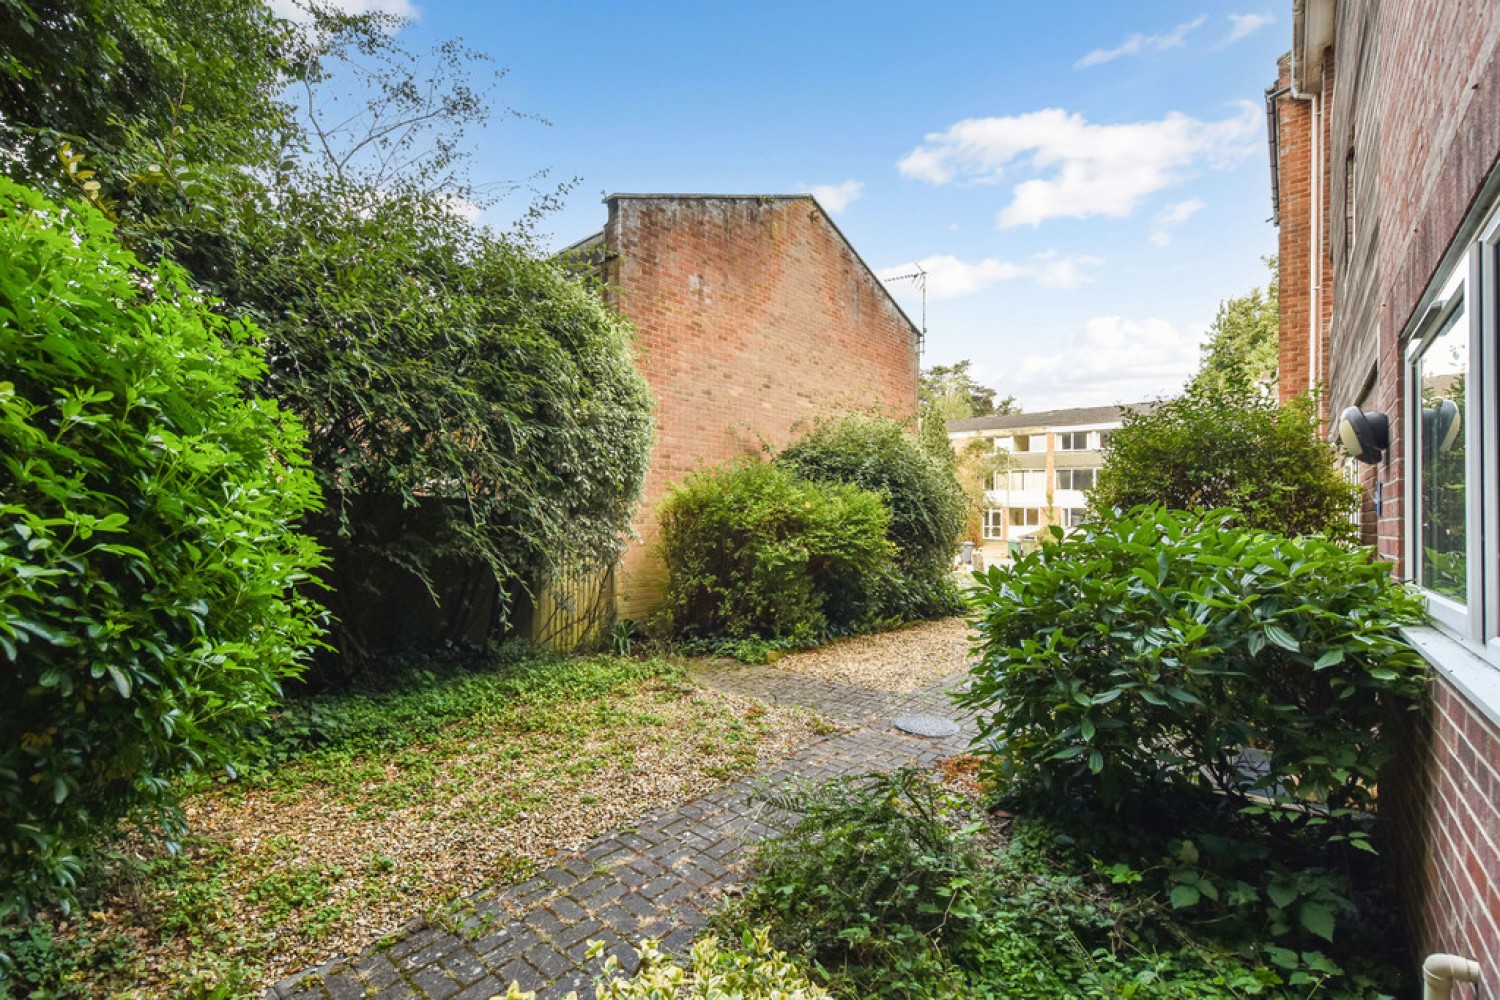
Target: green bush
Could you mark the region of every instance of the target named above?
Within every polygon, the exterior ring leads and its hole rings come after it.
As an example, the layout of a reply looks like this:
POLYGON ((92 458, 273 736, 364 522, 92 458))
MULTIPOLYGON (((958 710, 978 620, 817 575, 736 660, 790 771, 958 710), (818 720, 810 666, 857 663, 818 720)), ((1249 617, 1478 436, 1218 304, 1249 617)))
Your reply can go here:
POLYGON ((1235 511, 1174 511, 1157 505, 1098 520, 1064 539, 1057 531, 1035 553, 980 575, 976 599, 980 655, 962 703, 977 708, 998 769, 1015 793, 1054 816, 1078 807, 1085 827, 1126 838, 1134 823, 1155 840, 1175 904, 1239 916, 1273 935, 1292 932, 1329 940, 1336 916, 1351 914, 1344 847, 1370 848, 1368 814, 1375 809, 1378 782, 1393 753, 1389 725, 1394 711, 1415 704, 1423 689, 1422 660, 1398 637, 1397 626, 1420 618, 1420 603, 1390 578, 1389 566, 1320 536, 1292 538, 1231 526, 1235 511))
POLYGON ((897 548, 897 564, 904 573, 914 575, 948 574, 964 522, 965 502, 963 491, 951 468, 932 455, 896 421, 865 414, 849 414, 834 422, 823 422, 779 454, 776 462, 802 478, 816 482, 850 484, 877 493, 890 511, 888 536, 897 548))
POLYGON ((763 845, 755 857, 756 876, 738 905, 721 920, 728 928, 767 925, 776 946, 814 961, 857 995, 923 995, 931 983, 953 978, 945 969, 944 949, 972 928, 981 917, 979 832, 985 825, 971 805, 916 769, 874 773, 766 796, 771 805, 801 816, 786 834, 763 845))
POLYGON ((169 835, 181 829, 172 791, 175 777, 224 765, 245 728, 263 717, 318 635, 315 604, 296 589, 320 563, 317 547, 295 527, 318 502, 299 427, 269 403, 246 397, 265 369, 253 326, 220 318, 173 265, 145 269, 116 243, 110 224, 86 206, 61 207, 8 181, 0 181, 0 235, 7 264, 0 274, 0 622, 0 810, 7 828, 0 840, 0 918, 47 897, 67 897, 81 869, 79 855, 90 840, 136 810, 148 810, 169 835))
POLYGON ((996 739, 1025 781, 1063 790, 1084 789, 1106 808, 1116 808, 1134 789, 1165 784, 1204 787, 1235 796, 1295 786, 1299 798, 1336 807, 1373 807, 1375 783, 1392 750, 1379 729, 1391 701, 1412 704, 1422 691, 1421 660, 1396 633, 1396 625, 1418 620, 1420 603, 1390 578, 1389 566, 1317 536, 1292 538, 1230 526, 1234 511, 1184 512, 1154 506, 1095 521, 1066 538, 1054 531, 1037 550, 1008 567, 995 566, 976 578, 980 655, 964 702, 986 712, 983 735, 996 739), (1247 787, 1235 762, 1244 746, 1260 747, 1267 756, 1265 774, 1247 787))
POLYGON ((1030 817, 1016 820, 1003 840, 973 800, 943 787, 921 771, 909 770, 870 774, 767 797, 769 803, 801 814, 786 834, 760 848, 746 893, 714 919, 730 935, 765 927, 774 946, 807 960, 835 995, 852 997, 993 998, 1020 1000, 1229 998, 1251 996, 1307 996, 1310 989, 1338 985, 1340 997, 1378 997, 1364 976, 1347 976, 1323 955, 1277 949, 1269 956, 1239 954, 1234 946, 1187 924, 1169 902, 1140 885, 1138 873, 1090 862, 1057 827, 1030 817))
POLYGON ((889 516, 877 495, 853 486, 824 486, 802 481, 775 465, 752 461, 696 474, 673 489, 661 506, 662 552, 669 575, 665 611, 673 633, 685 637, 793 638, 809 642, 824 632, 848 603, 840 596, 858 588, 861 574, 878 572, 889 565, 893 548, 885 537, 889 516))
POLYGON ((1320 436, 1320 424, 1313 402, 1304 396, 1284 406, 1242 378, 1198 381, 1182 397, 1160 404, 1148 412, 1127 412, 1122 427, 1113 432, 1089 504, 1096 513, 1154 503, 1177 509, 1234 508, 1242 526, 1294 535, 1321 533, 1340 540, 1355 541, 1358 533, 1352 520, 1360 492, 1336 469, 1334 448, 1320 436))

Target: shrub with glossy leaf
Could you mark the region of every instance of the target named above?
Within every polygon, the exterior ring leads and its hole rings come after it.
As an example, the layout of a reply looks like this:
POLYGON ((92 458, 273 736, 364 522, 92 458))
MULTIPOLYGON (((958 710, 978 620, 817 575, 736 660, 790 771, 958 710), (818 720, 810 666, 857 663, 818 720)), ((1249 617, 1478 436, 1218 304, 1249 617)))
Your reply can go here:
POLYGON ((1180 511, 1152 505, 1095 521, 1064 539, 1059 531, 1017 563, 976 575, 980 656, 963 703, 981 710, 984 735, 998 742, 997 754, 1022 785, 1085 795, 1104 808, 1118 807, 1131 792, 1150 787, 1209 788, 1237 799, 1294 789, 1298 801, 1334 808, 1374 808, 1376 781, 1393 751, 1380 726, 1391 708, 1414 704, 1423 688, 1422 662, 1397 634, 1397 625, 1420 620, 1420 603, 1390 577, 1389 566, 1320 536, 1295 538, 1232 527, 1235 511, 1180 511), (1238 764, 1247 745, 1265 755, 1258 777, 1249 781, 1238 764))
POLYGON ((890 565, 894 547, 886 538, 889 515, 877 495, 854 486, 809 483, 772 464, 750 461, 735 466, 698 473, 674 488, 661 506, 662 552, 669 576, 665 611, 672 633, 687 637, 793 637, 807 642, 815 639, 830 625, 830 613, 847 604, 840 596, 859 589, 861 575, 884 572, 890 565))
POLYGON ((223 319, 171 264, 147 270, 117 244, 110 224, 89 208, 57 205, 6 180, 0 183, 0 457, 0 816, 0 919, 41 899, 69 895, 87 841, 138 809, 150 812, 169 835, 180 829, 172 791, 176 776, 225 764, 244 728, 262 718, 319 634, 316 605, 296 590, 320 562, 317 547, 295 527, 318 502, 299 427, 272 404, 245 396, 265 370, 253 326, 223 319))

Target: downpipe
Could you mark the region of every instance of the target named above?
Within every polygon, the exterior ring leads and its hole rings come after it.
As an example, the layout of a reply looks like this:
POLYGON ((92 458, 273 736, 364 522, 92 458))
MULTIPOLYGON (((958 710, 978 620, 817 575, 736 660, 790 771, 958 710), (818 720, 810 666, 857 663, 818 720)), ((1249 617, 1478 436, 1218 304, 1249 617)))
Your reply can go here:
POLYGON ((1480 966, 1476 961, 1449 954, 1435 953, 1428 956, 1422 967, 1424 987, 1424 1000, 1449 1000, 1455 982, 1478 983, 1480 975, 1480 966))

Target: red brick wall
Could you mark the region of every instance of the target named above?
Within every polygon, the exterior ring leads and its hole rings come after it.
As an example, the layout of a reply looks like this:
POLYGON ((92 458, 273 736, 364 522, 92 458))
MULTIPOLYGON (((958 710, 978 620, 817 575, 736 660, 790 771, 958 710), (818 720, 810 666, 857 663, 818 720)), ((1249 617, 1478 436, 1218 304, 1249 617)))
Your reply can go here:
POLYGON ((1500 800, 1500 733, 1447 682, 1437 682, 1423 717, 1410 730, 1408 747, 1390 798, 1395 804, 1397 844, 1407 923, 1420 957, 1438 950, 1478 960, 1483 969, 1479 987, 1456 986, 1454 1000, 1500 995, 1500 824, 1496 816, 1496 802, 1500 800))
MULTIPOLYGON (((1362 471, 1368 498, 1380 486, 1381 510, 1368 524, 1397 576, 1403 572, 1403 333, 1449 250, 1469 238, 1461 230, 1500 154, 1500 5, 1494 1, 1350 0, 1339 4, 1333 67, 1338 97, 1329 103, 1324 164, 1338 218, 1324 217, 1324 232, 1336 235, 1334 254, 1338 268, 1330 302, 1328 377, 1332 414, 1353 403, 1389 414, 1393 441, 1384 461, 1362 471), (1356 222, 1354 238, 1345 242, 1344 209, 1352 197, 1356 222), (1356 166, 1355 191, 1346 191, 1344 162, 1352 153, 1356 166)), ((1388 787, 1408 916, 1417 954, 1446 950, 1477 959, 1485 971, 1479 988, 1459 986, 1455 998, 1500 996, 1500 733, 1446 678, 1432 682, 1431 700, 1388 787)), ((1298 244, 1314 206, 1305 198, 1295 216, 1282 198, 1283 355, 1295 376, 1306 339, 1307 304, 1288 300, 1288 253, 1307 252, 1298 244)), ((1312 125, 1283 104, 1282 143, 1296 156, 1312 125)))
POLYGON ((915 415, 917 402, 918 334, 881 285, 811 198, 616 197, 609 199, 606 276, 620 309, 637 327, 641 367, 657 396, 657 438, 640 513, 618 575, 619 615, 640 620, 659 606, 665 576, 653 548, 658 538, 657 507, 669 486, 699 468, 788 443, 812 417, 841 411, 873 408, 903 418, 915 415))

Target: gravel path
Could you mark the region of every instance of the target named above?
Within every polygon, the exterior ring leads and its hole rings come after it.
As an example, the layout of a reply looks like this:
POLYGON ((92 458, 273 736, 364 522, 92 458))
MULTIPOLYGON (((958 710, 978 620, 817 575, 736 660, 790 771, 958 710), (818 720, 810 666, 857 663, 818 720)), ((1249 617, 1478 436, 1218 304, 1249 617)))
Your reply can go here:
POLYGON ((812 740, 781 765, 680 805, 644 816, 524 883, 478 892, 448 913, 412 922, 382 945, 354 958, 329 963, 278 984, 265 994, 269 1000, 483 1000, 502 995, 512 980, 548 999, 588 985, 587 941, 598 938, 629 967, 633 953, 627 943, 647 936, 660 939, 668 949, 684 949, 717 905, 724 891, 741 880, 739 863, 746 849, 775 831, 776 818, 750 803, 750 794, 767 781, 814 780, 914 764, 929 765, 963 751, 974 736, 973 724, 955 711, 947 693, 962 680, 966 664, 965 624, 953 619, 847 641, 757 668, 708 664, 693 670, 694 679, 707 687, 781 704, 795 703, 843 722, 849 729, 830 737, 812 740), (961 733, 945 739, 923 739, 895 730, 892 718, 910 712, 944 715, 965 722, 961 733), (907 694, 893 693, 924 676, 931 682, 907 694))
POLYGON ((853 637, 810 651, 789 654, 774 664, 779 670, 841 684, 856 685, 893 693, 908 693, 950 673, 967 660, 970 637, 968 623, 960 617, 918 623, 888 632, 853 637))

